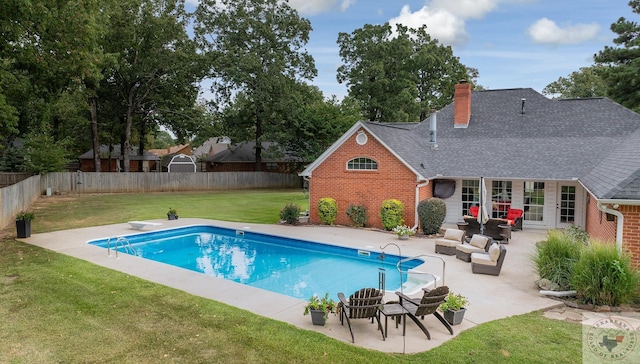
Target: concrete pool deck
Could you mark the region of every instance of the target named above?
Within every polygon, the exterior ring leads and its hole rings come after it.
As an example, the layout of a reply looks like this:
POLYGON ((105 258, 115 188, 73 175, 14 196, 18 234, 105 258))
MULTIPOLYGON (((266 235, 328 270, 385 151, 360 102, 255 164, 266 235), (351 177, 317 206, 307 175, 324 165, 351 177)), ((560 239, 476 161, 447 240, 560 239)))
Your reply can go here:
MULTIPOLYGON (((398 240, 394 234, 382 231, 341 227, 304 225, 298 226, 237 223, 203 219, 183 218, 177 220, 150 220, 162 225, 144 227, 144 232, 190 225, 204 224, 276 235, 379 252, 382 246, 393 243, 383 250, 388 254, 398 255, 398 246, 403 256, 431 255, 442 258, 446 266, 444 283, 453 291, 467 296, 471 300, 462 324, 453 326, 454 335, 450 335, 444 326, 433 316, 425 318, 424 323, 432 337, 429 341, 414 322, 408 321, 406 337, 402 335, 402 327, 396 329, 394 321, 389 321, 388 337, 383 341, 379 331, 369 320, 352 320, 356 346, 385 352, 402 353, 413 353, 425 351, 440 345, 461 332, 479 324, 502 318, 550 308, 559 305, 558 301, 540 295, 534 281, 536 274, 530 258, 536 242, 546 238, 546 230, 529 230, 513 232, 500 276, 472 274, 470 264, 449 256, 434 254, 434 239, 413 237, 404 241, 398 240)), ((74 257, 196 295, 228 304, 267 317, 288 323, 302 329, 313 330, 344 342, 352 343, 348 327, 340 324, 339 316, 330 316, 325 326, 313 326, 310 317, 302 315, 306 301, 252 287, 134 256, 123 254, 107 256, 105 249, 87 244, 88 240, 140 233, 127 223, 35 234, 21 241, 74 257)), ((435 274, 439 274, 441 267, 440 260, 428 258, 435 274)), ((396 294, 387 294, 385 301, 397 300, 396 294)), ((348 296, 353 292, 343 292, 348 296)))

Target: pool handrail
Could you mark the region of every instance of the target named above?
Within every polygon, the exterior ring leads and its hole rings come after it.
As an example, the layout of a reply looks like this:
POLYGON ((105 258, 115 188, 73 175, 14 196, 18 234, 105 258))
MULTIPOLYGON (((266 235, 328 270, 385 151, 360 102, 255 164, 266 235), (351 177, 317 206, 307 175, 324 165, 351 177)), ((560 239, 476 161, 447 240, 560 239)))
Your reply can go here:
POLYGON ((445 285, 445 269, 446 263, 443 258, 435 255, 425 254, 420 255, 401 259, 396 263, 396 267, 398 271, 402 274, 424 274, 432 276, 434 279, 434 287, 437 283, 437 276, 431 273, 426 272, 422 272, 413 268, 409 270, 402 270, 401 266, 403 262, 409 261, 420 258, 425 257, 431 258, 435 258, 441 261, 442 265, 442 285, 445 285))

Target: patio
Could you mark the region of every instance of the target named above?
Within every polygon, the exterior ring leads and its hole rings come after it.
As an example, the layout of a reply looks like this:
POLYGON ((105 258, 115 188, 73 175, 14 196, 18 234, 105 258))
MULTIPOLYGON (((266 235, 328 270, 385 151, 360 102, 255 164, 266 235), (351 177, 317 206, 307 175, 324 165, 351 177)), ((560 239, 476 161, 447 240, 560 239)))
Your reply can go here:
MULTIPOLYGON (((374 325, 367 320, 352 320, 355 339, 355 345, 384 352, 409 353, 425 351, 437 346, 465 330, 479 324, 501 318, 556 306, 559 302, 539 295, 533 280, 535 274, 530 258, 535 242, 545 239, 546 231, 526 230, 513 233, 500 277, 472 274, 470 265, 451 256, 437 255, 446 261, 445 283, 454 291, 468 297, 471 303, 461 325, 454 326, 454 336, 432 316, 425 318, 424 323, 431 333, 432 339, 428 340, 413 322, 407 322, 407 335, 403 337, 401 327, 396 330, 394 322, 390 320, 387 340, 383 342, 374 325)), ((305 301, 208 276, 129 255, 120 254, 118 259, 107 256, 104 249, 87 245, 86 240, 135 233, 127 223, 37 234, 23 241, 145 279, 218 301, 309 330, 314 330, 347 343, 352 343, 348 328, 340 325, 339 316, 330 316, 325 327, 313 326, 310 317, 302 315, 305 301), (261 301, 256 303, 255 296, 261 296, 261 301)), ((248 229, 259 232, 363 249, 380 251, 380 247, 390 243, 398 244, 403 256, 434 255, 434 240, 414 237, 405 241, 398 240, 394 234, 371 230, 324 226, 292 226, 237 223, 192 218, 169 221, 156 220, 163 225, 147 227, 147 231, 196 224, 209 224, 236 229, 248 229)), ((390 246, 384 250, 390 254, 398 254, 396 246, 390 246)), ((396 296, 392 294, 385 297, 385 301, 396 300, 396 296)), ((440 266, 436 264, 433 271, 439 272, 440 266)), ((348 295, 353 292, 343 292, 348 295)))

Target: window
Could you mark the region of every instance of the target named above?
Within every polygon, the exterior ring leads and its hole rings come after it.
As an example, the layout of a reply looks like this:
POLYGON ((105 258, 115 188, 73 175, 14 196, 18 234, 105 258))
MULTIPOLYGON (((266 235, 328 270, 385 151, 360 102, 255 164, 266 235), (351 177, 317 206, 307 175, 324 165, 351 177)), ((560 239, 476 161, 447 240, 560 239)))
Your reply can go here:
POLYGON ((544 219, 543 215, 544 205, 544 190, 545 186, 544 182, 524 182, 524 199, 523 203, 524 207, 524 220, 531 221, 543 221, 544 219))
POLYGON ((277 170, 278 168, 278 164, 274 162, 267 162, 266 165, 266 170, 277 170))
POLYGON ((492 218, 500 218, 506 215, 511 205, 512 187, 512 181, 492 181, 492 218))
POLYGON ((347 170, 376 170, 378 169, 377 162, 369 158, 366 158, 363 157, 359 158, 355 158, 347 162, 347 170))
POLYGON ((469 207, 479 204, 479 188, 480 184, 479 180, 462 180, 462 187, 461 191, 462 195, 462 209, 463 215, 471 215, 469 211, 469 207))
POLYGON ((573 224, 575 220, 576 189, 576 186, 562 186, 561 189, 560 212, 560 222, 565 223, 573 224))

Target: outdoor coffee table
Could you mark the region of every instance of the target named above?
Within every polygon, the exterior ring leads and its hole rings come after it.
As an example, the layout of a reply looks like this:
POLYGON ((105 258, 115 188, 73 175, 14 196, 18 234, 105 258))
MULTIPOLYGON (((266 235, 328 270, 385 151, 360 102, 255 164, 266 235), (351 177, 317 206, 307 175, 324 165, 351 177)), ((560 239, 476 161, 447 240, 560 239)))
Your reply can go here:
POLYGON ((384 334, 386 338, 388 331, 387 326, 388 318, 391 317, 395 319, 396 323, 396 329, 398 326, 399 320, 402 320, 403 326, 403 335, 404 337, 406 328, 405 321, 405 317, 407 310, 402 306, 398 303, 387 303, 378 311, 385 316, 385 321, 384 334))

